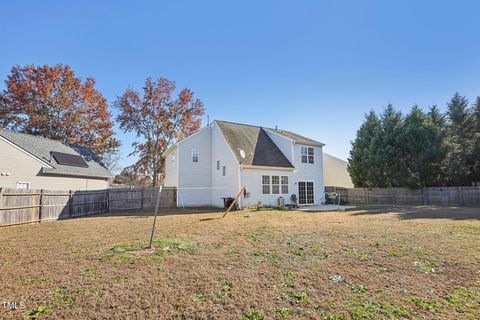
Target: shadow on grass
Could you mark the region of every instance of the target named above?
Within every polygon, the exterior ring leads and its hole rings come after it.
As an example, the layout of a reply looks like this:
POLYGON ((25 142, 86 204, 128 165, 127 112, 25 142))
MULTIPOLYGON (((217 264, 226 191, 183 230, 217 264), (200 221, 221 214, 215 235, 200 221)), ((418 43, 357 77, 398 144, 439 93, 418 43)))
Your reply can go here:
MULTIPOLYGON (((103 217, 115 217, 138 218, 148 218, 154 216, 155 210, 154 208, 150 208, 142 210, 140 209, 123 210, 119 210, 108 212, 76 217, 75 218, 81 219, 103 217)), ((164 207, 166 208, 158 208, 158 216, 188 215, 191 214, 216 214, 223 215, 223 210, 218 208, 206 207, 200 207, 178 208, 164 207)), ((204 218, 207 219, 217 219, 215 218, 204 218)))
POLYGON ((362 205, 352 210, 352 216, 363 216, 385 214, 396 214, 400 220, 425 219, 439 219, 462 220, 480 220, 480 207, 476 206, 423 206, 413 205, 409 206, 405 205, 362 205))
MULTIPOLYGON (((213 218, 203 218, 199 220, 201 222, 210 221, 223 219, 223 217, 221 216, 213 218)), ((223 212, 220 213, 223 214, 223 212)))

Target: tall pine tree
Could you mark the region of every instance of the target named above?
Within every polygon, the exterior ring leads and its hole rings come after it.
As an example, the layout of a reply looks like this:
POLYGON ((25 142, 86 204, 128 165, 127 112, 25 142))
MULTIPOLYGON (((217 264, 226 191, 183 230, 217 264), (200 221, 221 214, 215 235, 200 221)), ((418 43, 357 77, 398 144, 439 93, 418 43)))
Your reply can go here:
POLYGON ((437 123, 441 121, 437 117, 437 111, 436 107, 431 108, 431 113, 434 118, 433 121, 429 114, 425 114, 418 106, 414 106, 405 119, 403 132, 400 137, 401 143, 404 153, 404 158, 407 167, 406 182, 409 187, 416 188, 430 186, 441 185, 442 175, 442 169, 441 164, 445 156, 445 149, 442 144, 443 140, 441 133, 441 129, 437 123))
POLYGON ((366 114, 364 122, 356 133, 356 138, 352 143, 352 148, 350 152, 350 157, 348 160, 348 171, 352 179, 353 184, 357 187, 375 187, 376 176, 380 173, 374 169, 379 166, 374 162, 375 158, 372 151, 374 140, 378 138, 380 130, 380 120, 373 110, 366 114))
POLYGON ((473 181, 475 185, 480 185, 480 96, 477 97, 473 107, 473 120, 474 124, 473 139, 473 181))
POLYGON ((415 106, 405 118, 389 104, 381 115, 377 115, 372 111, 365 117, 365 121, 357 132, 357 137, 352 143, 348 167, 353 182, 356 187, 403 187, 454 186, 466 186, 474 184, 480 184, 480 96, 470 108, 467 98, 456 93, 447 105, 447 112, 443 115, 436 106, 431 107, 428 113, 424 113, 419 107, 415 106))
POLYGON ((445 116, 440 112, 436 105, 435 105, 430 108, 426 119, 428 128, 430 129, 431 137, 430 135, 431 141, 430 152, 433 154, 429 155, 430 164, 429 162, 430 174, 426 181, 426 186, 430 186, 435 187, 444 186, 447 180, 447 177, 445 173, 446 164, 447 148, 445 144, 446 126, 445 116))
POLYGON ((448 148, 448 153, 447 160, 448 184, 454 186, 463 186, 472 184, 473 176, 473 148, 474 140, 473 136, 474 130, 474 125, 472 112, 469 108, 469 100, 457 92, 447 105, 448 110, 446 114, 448 119, 445 142, 448 148))
POLYGON ((374 142, 374 151, 375 163, 382 165, 376 170, 380 170, 382 174, 382 178, 376 181, 375 184, 380 187, 400 187, 406 185, 407 177, 407 169, 402 142, 400 138, 403 135, 404 129, 403 117, 401 112, 395 110, 393 106, 389 104, 380 117, 381 125, 380 135, 378 137, 374 142))

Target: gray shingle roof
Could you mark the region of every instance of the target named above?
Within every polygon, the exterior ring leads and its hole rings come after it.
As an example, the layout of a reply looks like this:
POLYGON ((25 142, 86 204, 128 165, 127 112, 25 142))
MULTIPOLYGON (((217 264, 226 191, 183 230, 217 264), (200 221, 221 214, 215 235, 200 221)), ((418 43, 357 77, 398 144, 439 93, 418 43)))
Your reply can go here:
POLYGON ((285 130, 280 129, 264 128, 269 131, 274 132, 292 140, 296 143, 310 146, 319 147, 323 147, 325 144, 303 136, 293 132, 285 130))
POLYGON ((263 166, 282 167, 293 168, 293 166, 290 162, 271 139, 262 127, 241 124, 217 120, 216 122, 226 139, 237 159, 240 163, 246 165, 263 166), (246 157, 242 158, 239 151, 244 149, 246 157))
POLYGON ((38 136, 15 132, 10 130, 0 129, 0 136, 1 136, 22 149, 45 162, 49 164, 52 168, 44 167, 42 171, 44 174, 48 174, 70 176, 77 176, 99 178, 110 178, 111 174, 101 163, 96 155, 90 149, 76 145, 68 145, 61 142, 38 136), (82 167, 77 167, 58 164, 50 154, 51 151, 54 151, 82 156, 88 164, 88 168, 82 167))

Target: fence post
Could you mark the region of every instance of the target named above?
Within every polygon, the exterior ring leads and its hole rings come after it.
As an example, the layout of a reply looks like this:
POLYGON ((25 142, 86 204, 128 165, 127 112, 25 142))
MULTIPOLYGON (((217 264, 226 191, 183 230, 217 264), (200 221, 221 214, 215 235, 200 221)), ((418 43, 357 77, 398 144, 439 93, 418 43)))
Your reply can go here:
POLYGON ((0 209, 2 208, 3 198, 3 196, 4 188, 0 187, 0 209))
POLYGON ((106 191, 106 212, 109 212, 110 210, 110 200, 109 202, 110 196, 110 194, 109 189, 110 191, 109 187, 106 191))
POLYGON ((141 210, 145 209, 144 208, 144 189, 146 188, 142 187, 141 190, 141 210))
POLYGON ((72 217, 73 205, 73 201, 72 190, 69 190, 69 203, 68 201, 69 207, 69 217, 72 217))
POLYGON ((43 217, 44 201, 44 190, 42 189, 40 190, 39 211, 39 218, 38 216, 39 223, 41 222, 43 217))
POLYGON ((457 193, 458 191, 460 205, 465 206, 465 201, 463 192, 463 188, 460 186, 461 187, 457 187, 457 193))

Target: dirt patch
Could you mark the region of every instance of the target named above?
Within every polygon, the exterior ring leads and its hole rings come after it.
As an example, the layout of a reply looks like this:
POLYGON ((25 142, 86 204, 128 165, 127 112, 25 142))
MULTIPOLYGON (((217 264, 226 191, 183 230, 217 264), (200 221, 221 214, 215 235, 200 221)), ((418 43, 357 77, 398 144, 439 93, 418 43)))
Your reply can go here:
POLYGON ((480 317, 480 208, 398 207, 361 207, 354 211, 313 213, 281 211, 235 212, 220 220, 221 213, 206 210, 170 211, 159 217, 153 249, 146 249, 153 219, 151 213, 113 214, 0 229, 0 262, 1 302, 15 302, 24 309, 9 311, 0 304, 0 318, 15 319, 23 317, 53 319, 85 319, 90 318, 119 319, 177 318, 182 319, 399 319, 406 318, 451 319, 474 319, 480 317))

